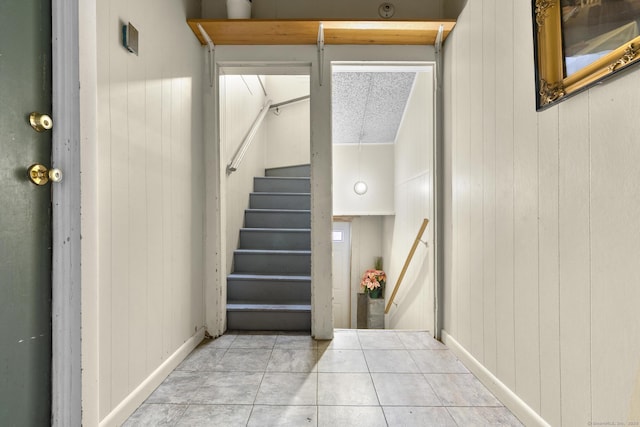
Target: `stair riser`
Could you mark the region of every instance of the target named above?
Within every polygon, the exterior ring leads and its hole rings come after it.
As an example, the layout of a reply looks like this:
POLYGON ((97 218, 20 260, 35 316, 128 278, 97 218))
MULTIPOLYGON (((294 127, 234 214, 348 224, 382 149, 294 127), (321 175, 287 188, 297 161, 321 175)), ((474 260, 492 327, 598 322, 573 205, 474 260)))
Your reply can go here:
POLYGON ((267 231, 241 230, 240 235, 240 247, 244 249, 258 249, 281 250, 310 250, 310 231, 305 231, 297 232, 267 231))
POLYGON ((310 210, 310 195, 306 194, 296 194, 292 195, 284 194, 252 193, 250 196, 250 209, 280 209, 303 210, 310 210))
POLYGON ((253 211, 245 211, 245 228, 310 228, 310 212, 275 212, 253 211))
POLYGON ((265 171, 265 176, 270 177, 310 177, 310 165, 302 165, 300 166, 294 166, 277 168, 267 169, 265 171))
POLYGON ((227 326, 228 330, 262 330, 285 331, 311 331, 311 315, 307 312, 267 312, 253 311, 249 312, 235 311, 227 311, 227 326))
POLYGON ((311 256, 308 254, 301 255, 285 254, 256 254, 234 253, 234 272, 239 273, 268 274, 301 275, 309 275, 311 271, 311 256))
POLYGON ((254 177, 254 192, 278 192, 301 193, 310 193, 310 182, 309 178, 285 178, 285 179, 274 177, 254 177))
POLYGON ((310 281, 292 282, 265 281, 253 280, 241 280, 227 279, 227 299, 229 303, 250 301, 259 304, 265 304, 277 302, 279 304, 310 304, 311 296, 310 285, 310 281))

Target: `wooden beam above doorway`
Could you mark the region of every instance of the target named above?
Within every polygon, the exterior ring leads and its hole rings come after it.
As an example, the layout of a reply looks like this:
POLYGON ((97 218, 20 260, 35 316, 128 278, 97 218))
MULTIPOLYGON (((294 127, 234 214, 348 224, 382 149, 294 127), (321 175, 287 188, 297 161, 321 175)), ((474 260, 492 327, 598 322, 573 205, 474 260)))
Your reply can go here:
POLYGON ((197 27, 199 23, 216 45, 313 45, 317 44, 319 24, 323 23, 325 44, 386 45, 434 45, 439 29, 443 24, 443 42, 455 25, 455 20, 298 20, 274 20, 252 19, 241 20, 213 19, 188 19, 188 24, 202 45, 208 44, 197 27))

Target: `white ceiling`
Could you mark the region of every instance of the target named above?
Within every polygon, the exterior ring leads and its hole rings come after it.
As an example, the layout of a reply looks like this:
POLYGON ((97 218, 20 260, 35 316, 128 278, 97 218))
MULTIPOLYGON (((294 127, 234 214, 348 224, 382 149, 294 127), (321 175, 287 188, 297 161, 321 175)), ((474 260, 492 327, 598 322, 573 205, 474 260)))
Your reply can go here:
POLYGON ((393 143, 395 139, 412 88, 416 73, 412 72, 334 72, 332 87, 332 131, 334 144, 380 143, 393 143))

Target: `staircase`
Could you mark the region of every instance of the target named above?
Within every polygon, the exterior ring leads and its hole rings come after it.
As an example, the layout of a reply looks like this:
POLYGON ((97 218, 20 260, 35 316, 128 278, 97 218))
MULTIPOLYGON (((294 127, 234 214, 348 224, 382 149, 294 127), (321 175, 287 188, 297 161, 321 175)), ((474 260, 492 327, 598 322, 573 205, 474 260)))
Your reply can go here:
POLYGON ((254 177, 254 192, 250 194, 250 207, 245 212, 245 228, 240 229, 239 248, 234 253, 233 272, 227 278, 227 330, 254 330, 311 331, 311 302, 310 199, 310 165, 266 169, 264 177, 254 177))

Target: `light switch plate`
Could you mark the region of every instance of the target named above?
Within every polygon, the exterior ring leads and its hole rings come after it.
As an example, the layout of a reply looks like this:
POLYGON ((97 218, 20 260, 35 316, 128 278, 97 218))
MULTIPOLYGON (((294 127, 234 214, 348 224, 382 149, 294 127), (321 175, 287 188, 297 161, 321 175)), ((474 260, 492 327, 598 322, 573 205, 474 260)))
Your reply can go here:
POLYGON ((130 52, 138 55, 138 30, 130 23, 126 24, 128 25, 123 25, 123 46, 130 52))

